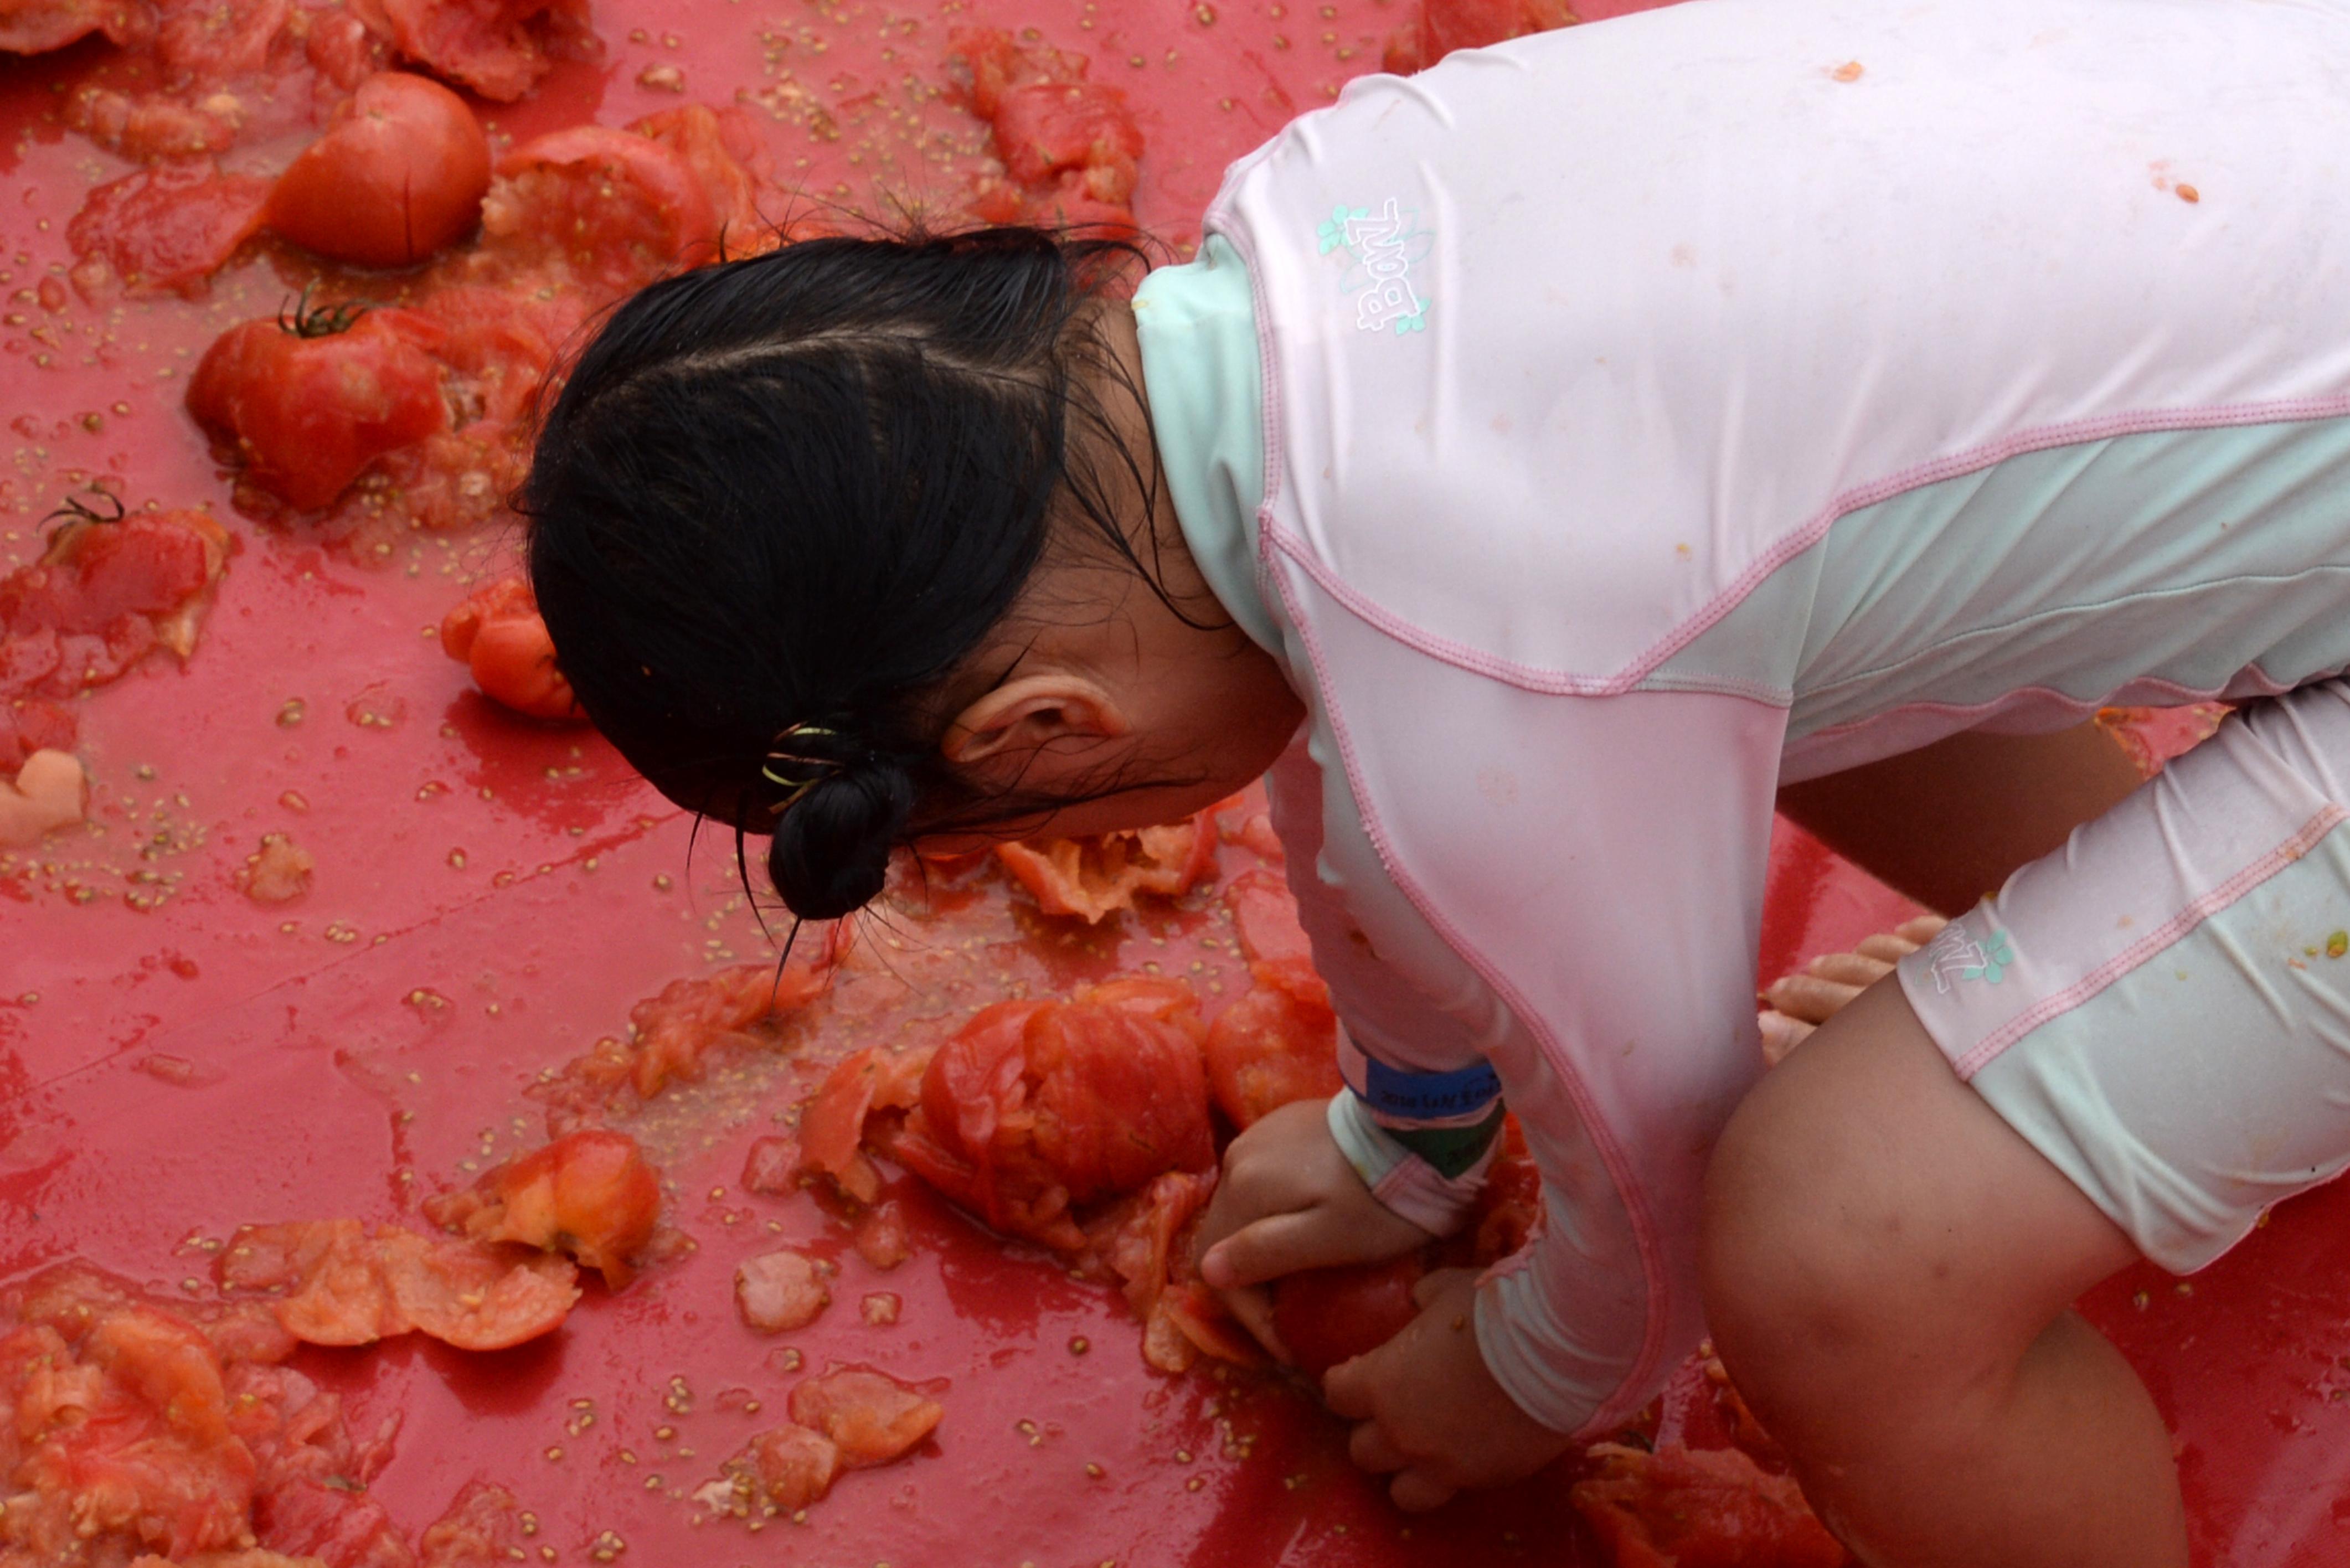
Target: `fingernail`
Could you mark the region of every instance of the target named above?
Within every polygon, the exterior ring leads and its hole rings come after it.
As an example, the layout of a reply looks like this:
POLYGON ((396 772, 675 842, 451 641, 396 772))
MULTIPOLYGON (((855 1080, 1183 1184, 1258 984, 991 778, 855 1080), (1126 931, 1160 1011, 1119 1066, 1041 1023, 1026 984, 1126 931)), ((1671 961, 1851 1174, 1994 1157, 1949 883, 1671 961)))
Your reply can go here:
POLYGON ((1199 1265, 1201 1278, 1210 1287, 1220 1290, 1229 1288, 1232 1285, 1232 1272, 1221 1244, 1211 1248, 1201 1258, 1199 1265))

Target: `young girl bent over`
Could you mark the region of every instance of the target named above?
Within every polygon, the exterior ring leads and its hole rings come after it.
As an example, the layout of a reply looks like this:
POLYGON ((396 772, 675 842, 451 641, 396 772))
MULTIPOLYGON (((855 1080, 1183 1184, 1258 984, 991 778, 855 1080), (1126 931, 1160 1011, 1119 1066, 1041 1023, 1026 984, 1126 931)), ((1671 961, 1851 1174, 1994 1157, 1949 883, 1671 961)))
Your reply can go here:
POLYGON ((582 358, 546 426, 529 493, 536 592, 581 702, 671 798, 759 834, 792 909, 832 918, 872 898, 894 848, 1014 832, 1081 834, 1172 819, 1270 770, 1293 885, 1342 1018, 1346 1094, 1273 1116, 1232 1145, 1203 1267, 1247 1314, 1253 1286, 1296 1268, 1394 1254, 1455 1223, 1474 1193, 1507 1101, 1545 1176, 1546 1231, 1484 1282, 1451 1285, 1402 1337, 1328 1378, 1361 1461, 1409 1508, 1522 1475, 1637 1411, 1706 1325, 1829 1525, 1877 1564, 2180 1564, 2187 1548, 2168 1438, 2142 1386, 2067 1303, 2137 1254, 2187 1272, 2350 1159, 2350 999, 2303 958, 2350 909, 2350 12, 2231 0, 1707 0, 1360 81, 1232 170, 1197 259, 1121 296, 1117 250, 1006 230, 903 243, 825 240, 671 280, 632 300, 582 358), (1956 921, 1761 1084, 1752 981, 1773 803, 1956 921), (2264 699, 2147 787, 2085 721, 2101 703, 2264 699))

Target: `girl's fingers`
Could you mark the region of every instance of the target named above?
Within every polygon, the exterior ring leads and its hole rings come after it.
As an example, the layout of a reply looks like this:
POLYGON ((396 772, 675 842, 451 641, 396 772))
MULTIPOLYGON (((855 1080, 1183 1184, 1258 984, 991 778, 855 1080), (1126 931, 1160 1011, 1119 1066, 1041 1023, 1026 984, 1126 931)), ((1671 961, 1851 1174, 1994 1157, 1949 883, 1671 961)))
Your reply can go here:
POLYGON ((1881 959, 1863 952, 1823 954, 1806 966, 1805 973, 1817 978, 1839 983, 1865 987, 1892 971, 1893 961, 1881 959))
POLYGON ((1372 1378, 1367 1363, 1376 1358, 1376 1352, 1368 1355, 1356 1357, 1333 1367, 1326 1373, 1323 1381, 1325 1403, 1333 1413, 1345 1418, 1367 1422, 1373 1412, 1372 1378))
POLYGON ((1425 1274, 1413 1285, 1414 1304, 1424 1311, 1441 1295, 1462 1282, 1472 1283, 1479 1276, 1479 1271, 1464 1267, 1451 1267, 1432 1271, 1425 1274))
POLYGON ((1773 983, 1763 993, 1765 1002, 1775 1010, 1804 1022, 1817 1024, 1825 1022, 1860 993, 1863 987, 1825 980, 1807 974, 1790 975, 1773 983))
POLYGON ((1946 918, 1937 914, 1928 913, 1914 918, 1896 929, 1895 935, 1918 946, 1922 946, 1929 942, 1946 928, 1949 922, 1946 918))
POLYGON ((1877 960, 1890 965, 1917 950, 1921 945, 1892 933, 1880 933, 1867 938, 1856 944, 1856 952, 1862 957, 1877 960))
POLYGON ((1364 1420, 1354 1428, 1349 1443, 1349 1456, 1357 1467, 1372 1473, 1388 1473, 1404 1469, 1410 1461, 1393 1444, 1375 1421, 1364 1420))
POLYGON ((1764 1059, 1767 1064, 1774 1066, 1815 1030, 1816 1026, 1773 1010, 1759 1012, 1758 1019, 1764 1059))
POLYGON ((1281 1340, 1274 1324, 1271 1293, 1260 1286, 1243 1286, 1218 1292, 1220 1298, 1228 1310, 1273 1357, 1283 1366, 1292 1366, 1293 1359, 1281 1340))
POLYGON ((1455 1489, 1434 1479, 1423 1469, 1413 1468, 1405 1469, 1396 1476, 1389 1488, 1391 1499, 1399 1509, 1408 1512, 1426 1511, 1440 1506, 1455 1496, 1455 1489))
POLYGON ((1269 1215, 1248 1223, 1209 1248, 1200 1260, 1201 1278, 1219 1292, 1261 1283, 1300 1270, 1349 1261, 1352 1256, 1342 1249, 1343 1239, 1332 1235, 1328 1220, 1315 1209, 1269 1215))

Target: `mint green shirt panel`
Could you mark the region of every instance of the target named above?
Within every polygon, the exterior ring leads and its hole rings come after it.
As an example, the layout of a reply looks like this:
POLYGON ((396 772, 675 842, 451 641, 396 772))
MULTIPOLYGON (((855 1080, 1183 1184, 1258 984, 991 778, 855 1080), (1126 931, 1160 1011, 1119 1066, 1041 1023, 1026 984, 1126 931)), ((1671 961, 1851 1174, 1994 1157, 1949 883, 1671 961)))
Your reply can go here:
POLYGON ((1282 628, 1267 608, 1258 587, 1254 521, 1264 493, 1262 364, 1252 283, 1243 263, 1228 241, 1211 233, 1194 263, 1155 270, 1140 284, 1133 301, 1149 412, 1163 478, 1187 544, 1211 590, 1251 640, 1287 662, 1282 628))
POLYGON ((1918 488, 1838 518, 1820 543, 1788 562, 1643 683, 1652 688, 1731 691, 1791 703, 1789 742, 1913 703, 1985 704, 2025 688, 2046 688, 2084 702, 2100 701, 2134 680, 2159 679, 2196 691, 2217 691, 2251 665, 2285 687, 2350 667, 2350 420, 2326 420, 2137 434, 2024 453, 1981 471, 1918 488))

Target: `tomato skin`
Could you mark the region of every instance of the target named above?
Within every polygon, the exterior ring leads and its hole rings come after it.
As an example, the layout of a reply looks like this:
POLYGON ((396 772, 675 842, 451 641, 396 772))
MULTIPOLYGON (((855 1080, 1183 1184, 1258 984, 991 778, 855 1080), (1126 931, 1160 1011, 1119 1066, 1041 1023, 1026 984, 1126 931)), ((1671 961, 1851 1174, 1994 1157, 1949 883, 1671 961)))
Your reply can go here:
POLYGON ((270 182, 255 176, 221 174, 207 161, 146 169, 93 188, 68 226, 68 244, 79 257, 101 257, 122 281, 135 288, 195 291, 262 227, 270 182))
POLYGON ((526 580, 517 576, 502 579, 476 591, 443 618, 440 639, 444 652, 467 663, 481 691, 505 707, 533 717, 559 722, 578 722, 585 717, 556 662, 552 640, 526 580))
POLYGON ((253 482, 299 510, 318 510, 332 502, 376 459, 448 429, 448 410, 442 394, 443 369, 428 350, 441 341, 442 327, 418 312, 373 308, 345 331, 307 339, 285 329, 274 318, 248 321, 228 330, 208 348, 191 383, 188 406, 201 423, 235 443, 253 482))
POLYGON ((1419 1315, 1412 1292, 1425 1271, 1416 1253, 1381 1262, 1303 1271, 1282 1278, 1274 1291, 1274 1325, 1297 1368, 1317 1382, 1331 1367, 1385 1345, 1419 1315))
POLYGON ((411 266, 467 233, 477 221, 492 170, 487 139, 470 108, 450 89, 419 76, 387 71, 366 78, 352 98, 337 107, 322 137, 303 151, 278 179, 269 196, 265 220, 279 234, 319 254, 367 267, 411 266))
POLYGON ((691 104, 647 116, 630 123, 629 130, 675 151, 692 171, 711 202, 718 227, 718 236, 729 259, 773 248, 776 237, 768 234, 758 206, 758 180, 753 171, 764 160, 764 147, 747 112, 735 106, 715 110, 704 105, 691 104))

